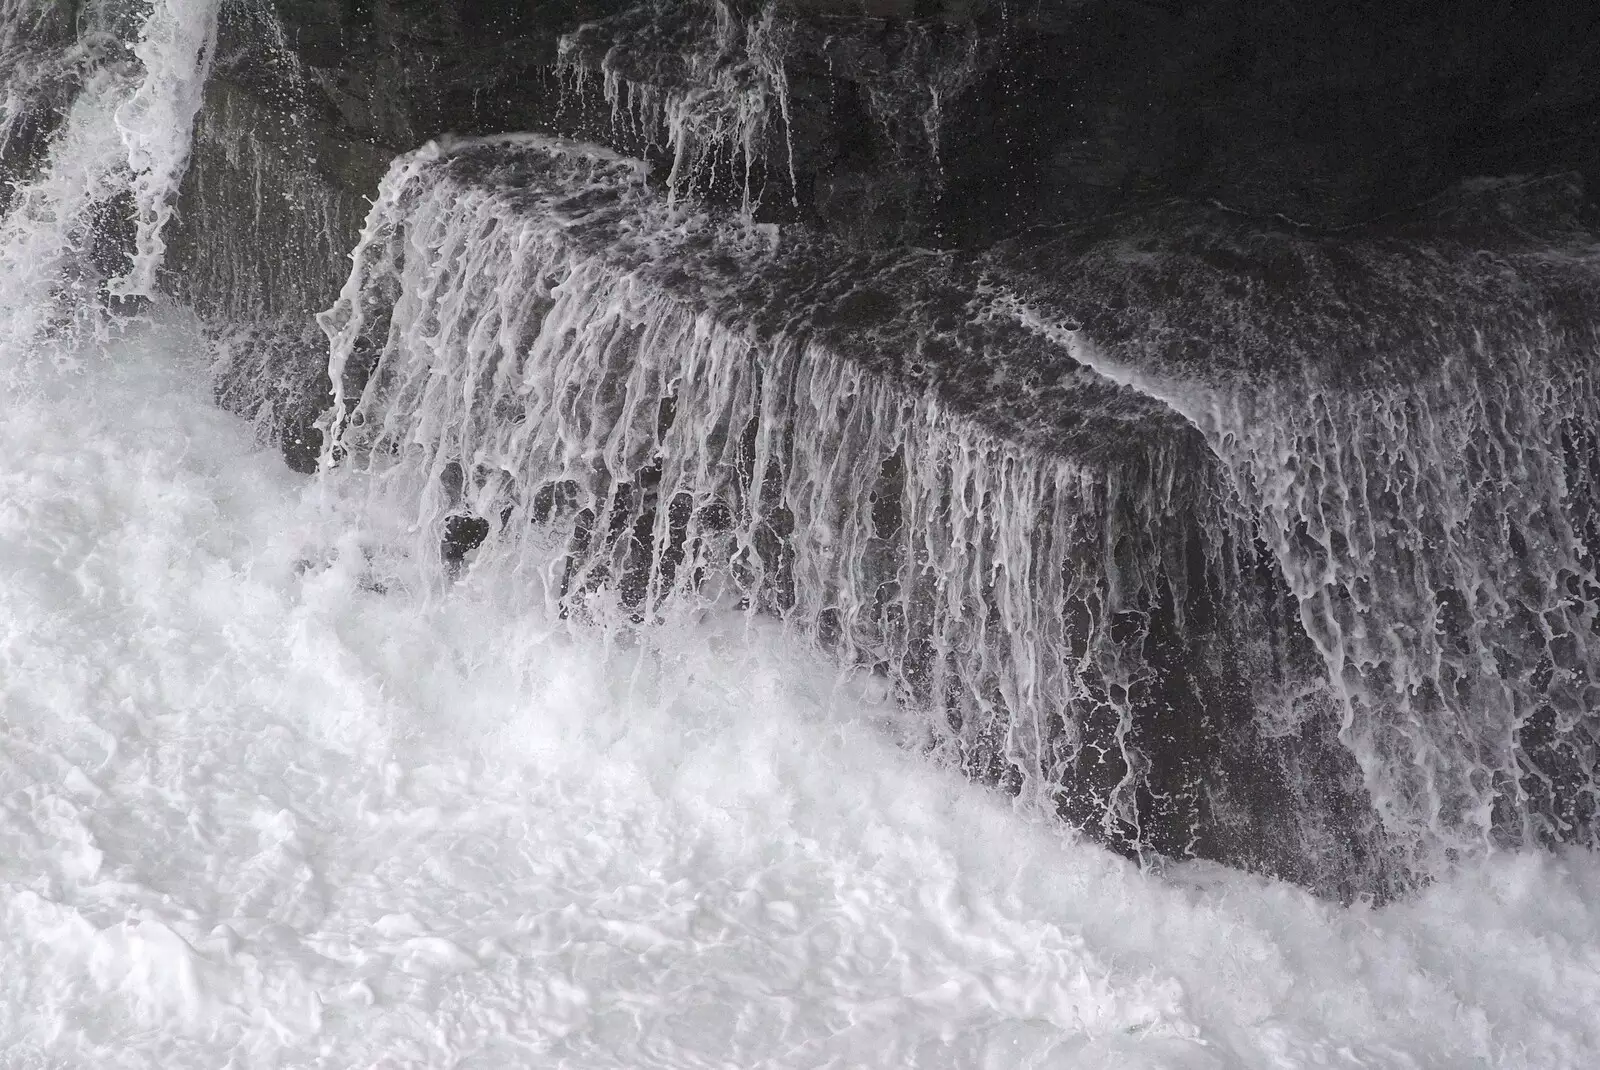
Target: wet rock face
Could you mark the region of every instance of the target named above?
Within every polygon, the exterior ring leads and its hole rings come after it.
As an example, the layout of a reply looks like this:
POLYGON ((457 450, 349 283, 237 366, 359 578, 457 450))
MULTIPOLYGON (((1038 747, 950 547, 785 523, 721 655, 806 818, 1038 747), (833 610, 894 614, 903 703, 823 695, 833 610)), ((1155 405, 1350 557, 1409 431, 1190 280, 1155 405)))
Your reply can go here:
POLYGON ((48 141, 63 117, 85 73, 117 47, 114 41, 90 39, 74 44, 75 30, 70 5, 42 0, 9 0, 0 6, 0 212, 8 205, 15 182, 26 179, 43 157, 48 141))
POLYGON ((1330 6, 1217 0, 1185 4, 1095 0, 790 0, 770 10, 753 3, 578 1, 533 5, 507 0, 287 0, 279 6, 291 46, 307 66, 318 112, 349 135, 404 149, 439 133, 537 129, 624 141, 605 109, 563 95, 553 72, 563 36, 572 35, 566 60, 644 86, 693 92, 693 56, 714 56, 706 70, 723 70, 762 49, 782 64, 785 121, 774 121, 758 169, 772 188, 762 207, 774 217, 797 216, 863 244, 984 243, 1026 225, 1074 221, 1175 196, 1218 201, 1251 216, 1281 216, 1319 228, 1344 227, 1406 209, 1470 176, 1578 170, 1595 186, 1600 166, 1600 8, 1551 0, 1454 4, 1350 2, 1330 6), (766 18, 771 28, 758 43, 745 30, 766 18))
POLYGON ((1257 216, 1277 213, 1316 226, 1342 226, 1410 206, 1465 176, 1596 165, 1593 111, 1600 57, 1594 43, 1595 13, 1557 4, 1472 3, 1444 6, 1410 2, 1309 5, 1220 1, 1200 4, 1091 4, 1052 13, 1042 4, 1032 23, 1039 51, 1059 57, 1073 84, 1041 95, 1069 107, 1078 126, 1068 137, 1057 137, 1034 121, 1023 126, 1046 150, 1032 155, 1047 202, 1092 191, 1210 197, 1257 216))
MULTIPOLYGON (((881 380, 884 427, 909 403, 935 403, 1020 465, 1073 464, 1093 509, 1059 508, 1065 539, 1015 572, 1082 592, 1003 599, 1094 643, 1050 640, 1051 656, 1078 667, 1078 697, 1029 705, 1048 750, 1036 777, 1061 787, 1061 813, 1132 853, 1197 854, 1276 873, 1339 895, 1380 893, 1448 852, 1488 843, 1594 842, 1600 681, 1600 578, 1595 578, 1594 339, 1600 338, 1594 204, 1600 68, 1584 12, 1470 3, 1445 14, 1410 3, 1309 12, 1288 4, 847 0, 520 3, 507 0, 280 0, 276 21, 230 7, 172 245, 175 287, 227 335, 219 398, 256 420, 298 468, 314 468, 327 421, 386 359, 401 267, 368 279, 371 336, 354 339, 334 382, 316 312, 334 307, 388 158, 440 135, 534 130, 611 146, 646 163, 619 186, 542 175, 539 153, 507 143, 451 151, 449 191, 433 209, 475 234, 462 203, 489 194, 508 225, 537 229, 563 217, 558 244, 599 294, 624 276, 649 285, 664 323, 691 309, 754 353, 813 346, 820 370, 881 380)), ((609 554, 626 601, 677 575, 675 555, 694 542, 646 468, 631 491, 596 490, 573 560, 609 554)), ((904 516, 883 503, 910 493, 904 453, 860 456, 878 481, 816 501, 873 503, 855 522, 871 558, 892 535, 989 553, 981 539, 941 542, 944 466, 930 465, 904 516)), ((951 718, 972 776, 1021 792, 1005 718, 965 711, 951 718)), ((506 524, 503 504, 446 502, 431 547, 452 570, 506 524)), ((791 564, 807 553, 806 524, 786 520, 750 536, 754 554, 772 558, 779 609, 809 596, 791 564)), ((919 647, 888 661, 928 703, 1000 709, 975 669, 947 694, 928 683, 939 663, 919 647)), ((849 455, 856 401, 815 424, 815 456, 849 455)), ((915 602, 963 607, 955 631, 984 624, 993 584, 975 572, 969 598, 915 602)), ((714 543, 739 517, 709 507, 686 521, 714 543)), ((1015 471, 987 454, 963 469, 981 483, 1015 471)), ((824 643, 843 644, 837 617, 819 609, 810 625, 824 643)), ((998 491, 965 520, 999 524, 998 491)), ((645 390, 637 410, 649 434, 661 398, 645 390)), ((391 225, 439 237, 390 204, 391 225)), ((411 267, 448 272, 455 258, 438 252, 411 267)), ((533 521, 556 499, 530 485, 533 521)), ((810 487, 804 457, 779 471, 810 487)), ((921 450, 945 417, 903 441, 921 450)))

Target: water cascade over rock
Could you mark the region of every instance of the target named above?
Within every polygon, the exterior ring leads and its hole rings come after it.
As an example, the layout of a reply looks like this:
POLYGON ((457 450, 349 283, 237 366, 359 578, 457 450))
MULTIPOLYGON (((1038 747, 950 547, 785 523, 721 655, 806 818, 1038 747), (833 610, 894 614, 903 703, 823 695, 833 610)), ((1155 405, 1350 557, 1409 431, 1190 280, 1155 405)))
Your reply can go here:
MULTIPOLYGON (((1280 825, 1276 812, 1328 813, 1297 798, 1289 750, 1228 713, 1258 705, 1252 688, 1284 689, 1292 654, 1272 648, 1271 605, 1255 575, 1250 529, 1227 514, 1210 457, 1192 427, 1010 321, 943 257, 879 267, 679 214, 644 186, 641 165, 583 145, 526 138, 427 150, 398 162, 384 182, 341 300, 324 320, 333 340, 333 460, 365 467, 418 508, 419 554, 452 514, 486 518, 492 536, 481 552, 514 554, 557 538, 570 548, 560 575, 530 575, 529 582, 576 616, 645 620, 679 606, 734 606, 777 615, 851 664, 883 675, 926 720, 927 744, 1034 805, 1065 813, 1120 843, 1181 853, 1204 839, 1208 851, 1337 873, 1351 864, 1332 833, 1280 825), (889 293, 924 302, 916 319, 884 314, 889 293), (1032 414, 1012 403, 1018 389, 1031 393, 1032 414), (858 315, 827 325, 820 308, 858 315), (988 382, 963 383, 980 365, 988 382)), ((1337 797, 1340 780, 1313 789, 1337 797)))
POLYGON ((1572 175, 1483 185, 1432 205, 1427 223, 1401 234, 1328 240, 1209 223, 1181 238, 1183 221, 1168 216, 1145 246, 1157 256, 1141 264, 1137 240, 1070 253, 1068 243, 1029 250, 1023 260, 1074 259, 1079 285, 1043 287, 1080 310, 1097 343, 1082 350, 1095 369, 1173 407, 1203 433, 1226 484, 1285 578, 1301 626, 1327 665, 1328 692, 1340 709, 1340 740, 1363 766, 1363 780, 1397 848, 1421 869, 1492 843, 1593 842, 1596 824, 1593 636, 1596 610, 1595 470, 1596 243, 1572 215, 1581 198, 1572 175), (1186 338, 1172 339, 1146 310, 1160 305, 1163 319, 1184 323, 1186 338), (1157 296, 1179 279, 1182 297, 1157 296))
MULTIPOLYGON (((1583 114, 1585 56, 1549 68, 1539 102, 1518 113, 1543 136, 1490 138, 1487 116, 1510 115, 1516 87, 1470 74, 1501 45, 1492 27, 1467 33, 1446 66, 1471 131, 1337 121, 1352 85, 1391 86, 1395 109, 1444 112, 1440 86, 1393 72, 1438 26, 1422 11, 1387 15, 1385 46, 1351 36, 1341 64, 1223 0, 1178 16, 1155 4, 915 5, 571 4, 537 15, 495 3, 231 4, 222 13, 214 76, 198 100, 214 31, 200 0, 152 7, 133 67, 189 72, 159 89, 119 77, 110 110, 144 131, 199 115, 181 198, 172 197, 187 152, 157 154, 114 124, 80 125, 79 109, 7 107, 0 138, 23 205, 49 173, 30 171, 40 137, 125 136, 127 167, 90 201, 119 197, 126 262, 101 274, 107 295, 148 294, 165 251, 165 285, 204 317, 224 349, 216 391, 302 469, 342 466, 415 515, 412 555, 437 560, 441 583, 487 557, 519 566, 526 592, 581 628, 645 629, 664 616, 743 611, 829 650, 844 673, 880 679, 921 727, 912 745, 1131 854, 1222 859, 1342 895, 1387 894, 1485 849, 1596 840, 1596 463, 1594 371, 1600 256, 1586 183, 1600 159, 1583 114), (1146 129, 1151 114, 1205 133, 1146 129)), ((11 95, 47 101, 49 78, 17 66, 11 95)), ((29 32, 89 42, 44 19, 29 32)))
POLYGON ((56 317, 83 314, 97 308, 96 293, 112 299, 147 299, 156 293, 156 272, 166 252, 164 235, 188 161, 190 133, 210 63, 217 18, 217 0, 161 0, 148 4, 122 4, 111 0, 83 5, 73 27, 59 5, 17 0, 4 11, 0 56, 11 60, 5 87, 6 109, 0 124, 0 163, 10 176, 0 253, 10 259, 4 276, 18 292, 0 293, 0 307, 11 322, 11 337, 26 342, 56 317))

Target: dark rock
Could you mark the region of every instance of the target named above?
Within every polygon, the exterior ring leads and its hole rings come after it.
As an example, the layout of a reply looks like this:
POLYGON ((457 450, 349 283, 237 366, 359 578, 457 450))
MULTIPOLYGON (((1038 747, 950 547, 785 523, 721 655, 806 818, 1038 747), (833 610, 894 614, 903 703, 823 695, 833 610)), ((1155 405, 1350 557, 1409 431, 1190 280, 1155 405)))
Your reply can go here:
MULTIPOLYGON (((322 448, 316 422, 332 398, 313 313, 333 305, 370 196, 389 157, 439 135, 538 130, 610 144, 647 162, 657 191, 780 230, 770 249, 711 224, 678 227, 666 241, 629 246, 623 208, 591 190, 577 212, 526 162, 492 150, 461 154, 459 180, 502 191, 529 217, 571 211, 571 246, 758 337, 797 336, 940 403, 1029 454, 1068 458, 1135 498, 1164 472, 1186 473, 1176 500, 1216 504, 1230 495, 1217 446, 1176 403, 1079 359, 1062 335, 1091 343, 1120 374, 1246 400, 1282 386, 1291 404, 1419 394, 1468 357, 1492 399, 1518 385, 1493 361, 1535 351, 1574 365, 1590 362, 1600 320, 1594 191, 1600 174, 1600 9, 1550 2, 1304 4, 1111 0, 794 0, 769 11, 748 3, 513 3, 508 0, 283 0, 284 48, 231 8, 173 245, 174 287, 240 343, 218 384, 223 402, 258 419, 302 469, 322 448)), ((1327 671, 1312 633, 1318 606, 1373 597, 1337 583, 1295 593, 1290 558, 1341 552, 1331 535, 1263 520, 1211 543, 1143 529, 1102 549, 1115 568, 1147 577, 1105 625, 1144 669, 1130 685, 1099 681, 1061 812, 1121 849, 1221 858, 1347 895, 1384 891, 1405 863, 1393 861, 1330 693, 1288 686, 1327 671), (1138 800, 1110 813, 1138 754, 1138 800)), ((1535 838, 1592 840, 1584 728, 1554 671, 1567 646, 1509 624, 1505 672, 1549 700, 1521 713, 1517 767, 1495 769, 1527 796, 1496 830, 1544 822, 1535 838)), ((635 548, 619 558, 646 563, 657 503, 647 470, 613 492, 637 496, 614 531, 580 510, 575 560, 602 543, 635 548)), ((1564 430, 1575 537, 1600 549, 1589 491, 1593 428, 1564 430)), ((452 572, 491 532, 490 522, 450 505, 439 552, 452 572)), ((974 777, 1015 789, 1001 741, 974 732, 962 760, 974 777)), ((1516 560, 1538 556, 1523 532, 1494 529, 1516 560)), ((617 579, 629 607, 642 604, 643 565, 617 579)), ((759 548, 781 575, 781 523, 759 548)), ((1439 631, 1450 634, 1453 589, 1439 587, 1439 631)), ((344 387, 358 387, 378 355, 361 352, 344 387)), ((900 519, 874 500, 873 524, 891 531, 900 519)), ((552 490, 545 513, 580 508, 552 490)), ((1572 605, 1596 601, 1576 574, 1572 605)))
MULTIPOLYGON (((765 14, 754 5, 713 2, 517 4, 495 0, 419 4, 372 0, 360 5, 296 2, 280 4, 288 40, 306 68, 308 107, 342 136, 404 149, 438 134, 540 129, 619 143, 643 156, 639 130, 616 126, 595 88, 582 100, 554 73, 564 35, 563 62, 667 93, 705 89, 691 83, 742 67, 751 81, 772 80, 760 165, 764 210, 805 220, 868 246, 899 242, 982 243, 1029 225, 1069 222, 1175 197, 1217 201, 1252 217, 1280 216, 1316 228, 1340 227, 1409 209, 1469 176, 1574 170, 1600 178, 1600 15, 1582 4, 1479 2, 1462 5, 1360 2, 1321 6, 1218 0, 1183 5, 1101 0, 1036 0, 1032 3, 791 0, 765 14)), ((236 68, 224 77, 253 80, 236 68)))
POLYGON ((453 577, 459 576, 463 568, 466 555, 479 547, 488 536, 490 529, 489 522, 481 517, 463 514, 455 514, 446 517, 440 551, 447 573, 453 577))
POLYGON ((74 49, 75 29, 68 4, 50 4, 37 11, 6 18, 0 25, 0 97, 6 101, 6 111, 0 115, 0 211, 6 210, 14 183, 28 174, 40 160, 48 140, 70 104, 84 70, 97 61, 97 44, 91 40, 74 49))

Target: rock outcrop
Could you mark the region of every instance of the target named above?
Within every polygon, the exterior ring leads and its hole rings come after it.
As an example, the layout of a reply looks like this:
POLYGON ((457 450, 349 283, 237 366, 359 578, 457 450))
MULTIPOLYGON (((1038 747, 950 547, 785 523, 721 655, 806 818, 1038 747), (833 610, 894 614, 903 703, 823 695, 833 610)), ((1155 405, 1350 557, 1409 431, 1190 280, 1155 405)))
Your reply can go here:
MULTIPOLYGON (((389 158, 439 136, 536 131, 611 147, 645 162, 593 189, 553 189, 526 149, 449 148, 412 200, 388 205, 383 226, 475 225, 450 213, 448 196, 496 212, 599 295, 627 282, 674 342, 661 361, 699 360, 704 337, 680 329, 685 308, 728 339, 718 359, 793 372, 793 352, 895 389, 970 443, 963 455, 1000 466, 969 488, 1068 464, 1086 488, 1040 498, 1065 541, 1017 535, 1045 556, 1000 559, 993 538, 1034 523, 979 493, 971 502, 932 460, 914 485, 901 452, 852 456, 873 473, 868 501, 828 530, 859 533, 868 556, 899 562, 851 597, 875 608, 846 636, 822 589, 771 603, 812 606, 803 625, 818 640, 890 673, 906 694, 952 724, 965 767, 984 780, 1020 792, 1047 768, 1065 817, 1129 851, 1207 855, 1344 894, 1380 892, 1482 844, 1594 840, 1599 661, 1587 653, 1598 619, 1592 366, 1600 295, 1594 180, 1600 179, 1600 35, 1581 6, 790 0, 772 8, 743 3, 556 3, 284 0, 227 13, 170 259, 173 286, 214 322, 231 357, 218 391, 228 405, 256 416, 299 468, 314 467, 337 384, 340 413, 384 375, 415 375, 421 357, 395 334, 352 335, 335 385, 325 375, 327 342, 313 315, 334 306, 389 158), (885 548, 912 507, 929 529, 990 533, 949 544, 963 581, 904 603, 914 625, 965 613, 950 635, 987 636, 882 654, 885 607, 911 596, 900 559, 885 548), (1022 715, 1015 680, 1071 680, 1078 696, 1022 715), (1042 655, 1003 625, 1046 620, 1053 638, 1042 655), (1025 722, 1049 756, 1023 769, 1015 734, 1025 722), (539 229, 551 210, 582 221, 556 236, 539 229), (669 236, 630 246, 645 219, 669 236), (1007 662, 1059 659, 1030 677, 1007 662)), ((731 462, 680 490, 699 505, 673 521, 673 499, 661 499, 662 460, 615 471, 568 512, 590 517, 573 555, 601 556, 636 608, 710 516, 706 543, 746 527, 777 584, 815 534, 794 523, 804 509, 741 516, 765 480, 822 486, 822 475, 795 474, 796 454, 769 477, 731 462)), ((432 442, 428 456, 463 484, 440 523, 549 516, 565 488, 495 500, 470 458, 432 442)), ((401 257, 338 306, 395 301, 415 282, 401 257)), ((855 432, 787 407, 765 416, 836 439, 841 450, 855 432)), ((526 324, 533 350, 566 360, 566 343, 526 324)), ((716 427, 734 403, 675 415, 716 427)), ((454 248, 441 231, 417 236, 417 250, 454 248)), ((481 272, 530 270, 508 252, 481 272)))

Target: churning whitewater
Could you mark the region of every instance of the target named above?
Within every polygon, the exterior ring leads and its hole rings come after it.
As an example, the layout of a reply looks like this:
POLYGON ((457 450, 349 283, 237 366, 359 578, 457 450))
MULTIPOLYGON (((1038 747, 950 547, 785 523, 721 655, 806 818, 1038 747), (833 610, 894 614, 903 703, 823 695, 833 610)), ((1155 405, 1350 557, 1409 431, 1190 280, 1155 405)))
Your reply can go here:
MULTIPOLYGON (((202 317, 166 293, 163 254, 217 37, 217 0, 89 0, 65 33, 59 4, 0 0, 0 154, 16 169, 0 230, 0 899, 0 1068, 329 1068, 989 1068, 1584 1067, 1600 1064, 1600 860, 1589 850, 1472 850, 1400 899, 1346 906, 1215 863, 1115 855, 1056 820, 1049 786, 1073 768, 1010 730, 1002 747, 1024 784, 1010 794, 975 784, 962 767, 985 739, 948 747, 922 699, 945 693, 1034 714, 1089 693, 1050 659, 1069 645, 1067 586, 1137 586, 1113 555, 1086 581, 1056 565, 1111 524, 1155 544, 1138 511, 1079 471, 954 420, 929 394, 912 404, 824 347, 754 340, 671 298, 661 251, 739 264, 705 223, 649 199, 640 165, 605 151, 532 137, 427 148, 399 160, 380 188, 341 300, 321 318, 329 336, 322 471, 307 480, 263 442, 276 430, 218 409, 211 386, 268 366, 282 337, 202 317), (442 553, 439 521, 501 526, 442 553), (1048 563, 1012 577, 957 546, 1048 563), (894 588, 888 595, 840 616, 849 594, 894 588), (769 538, 780 514, 810 540, 769 538), (620 492, 649 478, 661 488, 653 501, 620 492), (621 535, 651 533, 644 565, 621 535), (869 495, 884 509, 834 514, 869 495)), ((790 136, 779 29, 769 11, 733 111, 689 112, 609 76, 603 88, 616 117, 671 131, 673 188, 708 165, 702 141, 790 136)), ((1080 672, 1124 693, 1108 605, 1080 672)), ((1136 818, 1131 750, 1106 822, 1136 818)), ((345 206, 306 198, 326 245, 345 206)), ((1112 377, 1082 369, 1074 398, 1112 393, 1112 377)), ((1164 468, 1160 516, 1183 513, 1164 468)), ((227 146, 259 165, 259 143, 227 146)))
POLYGON ((14 1067, 1392 1067, 1584 1067, 1600 1056, 1600 865, 1590 853, 1502 855, 1387 908, 1337 907, 1293 888, 1197 862, 1146 873, 901 748, 903 725, 880 696, 837 687, 834 671, 737 615, 661 628, 642 638, 580 629, 527 608, 490 569, 440 587, 390 547, 404 545, 408 518, 373 514, 361 489, 335 479, 308 486, 205 395, 205 345, 179 321, 130 329, 35 364, 0 403, 0 808, 0 1048, 14 1067))

